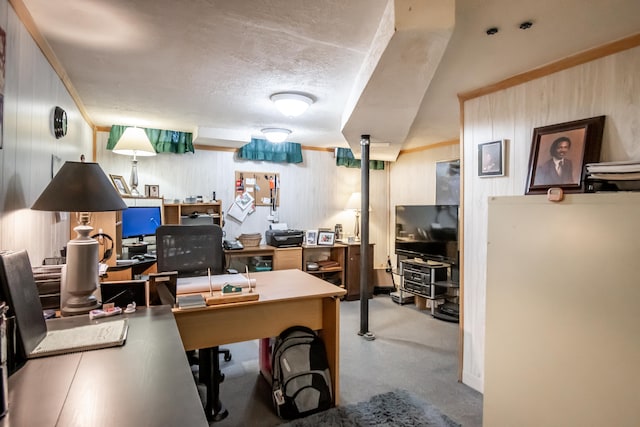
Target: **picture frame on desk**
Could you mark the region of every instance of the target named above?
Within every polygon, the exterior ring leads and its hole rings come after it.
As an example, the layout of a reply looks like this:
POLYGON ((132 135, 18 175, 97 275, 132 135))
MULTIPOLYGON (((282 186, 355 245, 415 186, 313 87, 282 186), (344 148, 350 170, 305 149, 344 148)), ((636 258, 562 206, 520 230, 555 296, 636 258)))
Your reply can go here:
POLYGON ((124 176, 119 175, 109 174, 109 175, 114 186, 118 192, 121 196, 130 196, 131 194, 126 182, 123 177, 124 176))
POLYGON ((145 185, 145 195, 146 197, 155 198, 159 197, 159 185, 145 185))
POLYGON ((307 230, 305 233, 305 244, 308 246, 313 246, 317 245, 318 234, 318 230, 307 230))
POLYGON ((333 246, 335 241, 335 232, 331 231, 319 231, 318 236, 317 244, 320 245, 329 246, 333 246))

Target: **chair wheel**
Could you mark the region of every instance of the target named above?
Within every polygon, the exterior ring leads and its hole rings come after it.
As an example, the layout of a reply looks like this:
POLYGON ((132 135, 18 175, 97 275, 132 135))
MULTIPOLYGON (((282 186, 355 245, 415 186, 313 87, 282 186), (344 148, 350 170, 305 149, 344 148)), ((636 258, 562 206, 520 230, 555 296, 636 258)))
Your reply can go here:
POLYGON ((232 355, 230 354, 225 354, 224 359, 224 361, 228 362, 232 360, 232 355))

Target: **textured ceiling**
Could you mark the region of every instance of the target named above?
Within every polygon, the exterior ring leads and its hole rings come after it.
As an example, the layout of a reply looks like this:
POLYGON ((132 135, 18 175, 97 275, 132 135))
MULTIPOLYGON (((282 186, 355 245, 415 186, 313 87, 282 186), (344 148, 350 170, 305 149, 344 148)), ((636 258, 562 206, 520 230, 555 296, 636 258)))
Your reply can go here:
POLYGON ((370 133, 373 144, 370 157, 393 160, 400 148, 411 148, 459 138, 458 93, 481 87, 607 42, 640 32, 640 0, 548 0, 526 1, 500 0, 319 0, 315 1, 271 0, 256 1, 194 0, 11 0, 25 5, 77 92, 81 105, 94 125, 123 124, 194 132, 198 144, 237 147, 260 135, 263 127, 286 127, 293 131, 288 140, 316 147, 350 146, 357 151, 359 134, 370 133), (316 101, 304 115, 294 119, 279 115, 268 96, 281 90, 309 93, 316 101), (518 25, 531 19, 534 27, 520 31, 518 25), (484 32, 493 25, 501 31, 490 37, 484 32))

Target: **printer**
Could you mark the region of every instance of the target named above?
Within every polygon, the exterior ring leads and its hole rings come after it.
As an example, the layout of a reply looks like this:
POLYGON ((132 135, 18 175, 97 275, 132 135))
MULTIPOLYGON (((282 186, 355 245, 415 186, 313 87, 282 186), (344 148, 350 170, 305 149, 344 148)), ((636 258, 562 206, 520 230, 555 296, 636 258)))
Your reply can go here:
POLYGON ((300 230, 286 229, 270 229, 265 231, 265 240, 268 245, 281 248, 284 247, 290 247, 301 246, 303 242, 304 235, 304 231, 300 230))

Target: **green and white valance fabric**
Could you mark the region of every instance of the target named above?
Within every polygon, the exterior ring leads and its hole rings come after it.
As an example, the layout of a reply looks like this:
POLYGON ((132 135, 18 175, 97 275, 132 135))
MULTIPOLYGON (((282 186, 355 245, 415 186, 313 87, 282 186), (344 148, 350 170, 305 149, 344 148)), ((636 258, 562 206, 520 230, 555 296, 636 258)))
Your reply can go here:
POLYGON ((272 143, 264 139, 252 138, 250 143, 243 146, 238 150, 237 155, 238 159, 265 161, 283 163, 303 163, 301 144, 290 142, 276 143, 272 143))
MULTIPOLYGON (((157 153, 174 153, 181 154, 189 152, 194 153, 194 149, 192 141, 193 135, 189 132, 183 132, 168 130, 143 128, 151 143, 157 153)), ((112 150, 115 146, 128 126, 112 125, 107 145, 107 150, 112 150)))
MULTIPOLYGON (((361 159, 355 159, 353 153, 351 149, 343 148, 336 148, 336 166, 344 166, 350 168, 361 168, 361 159)), ((384 170, 384 161, 376 160, 369 160, 369 170, 384 170)))

